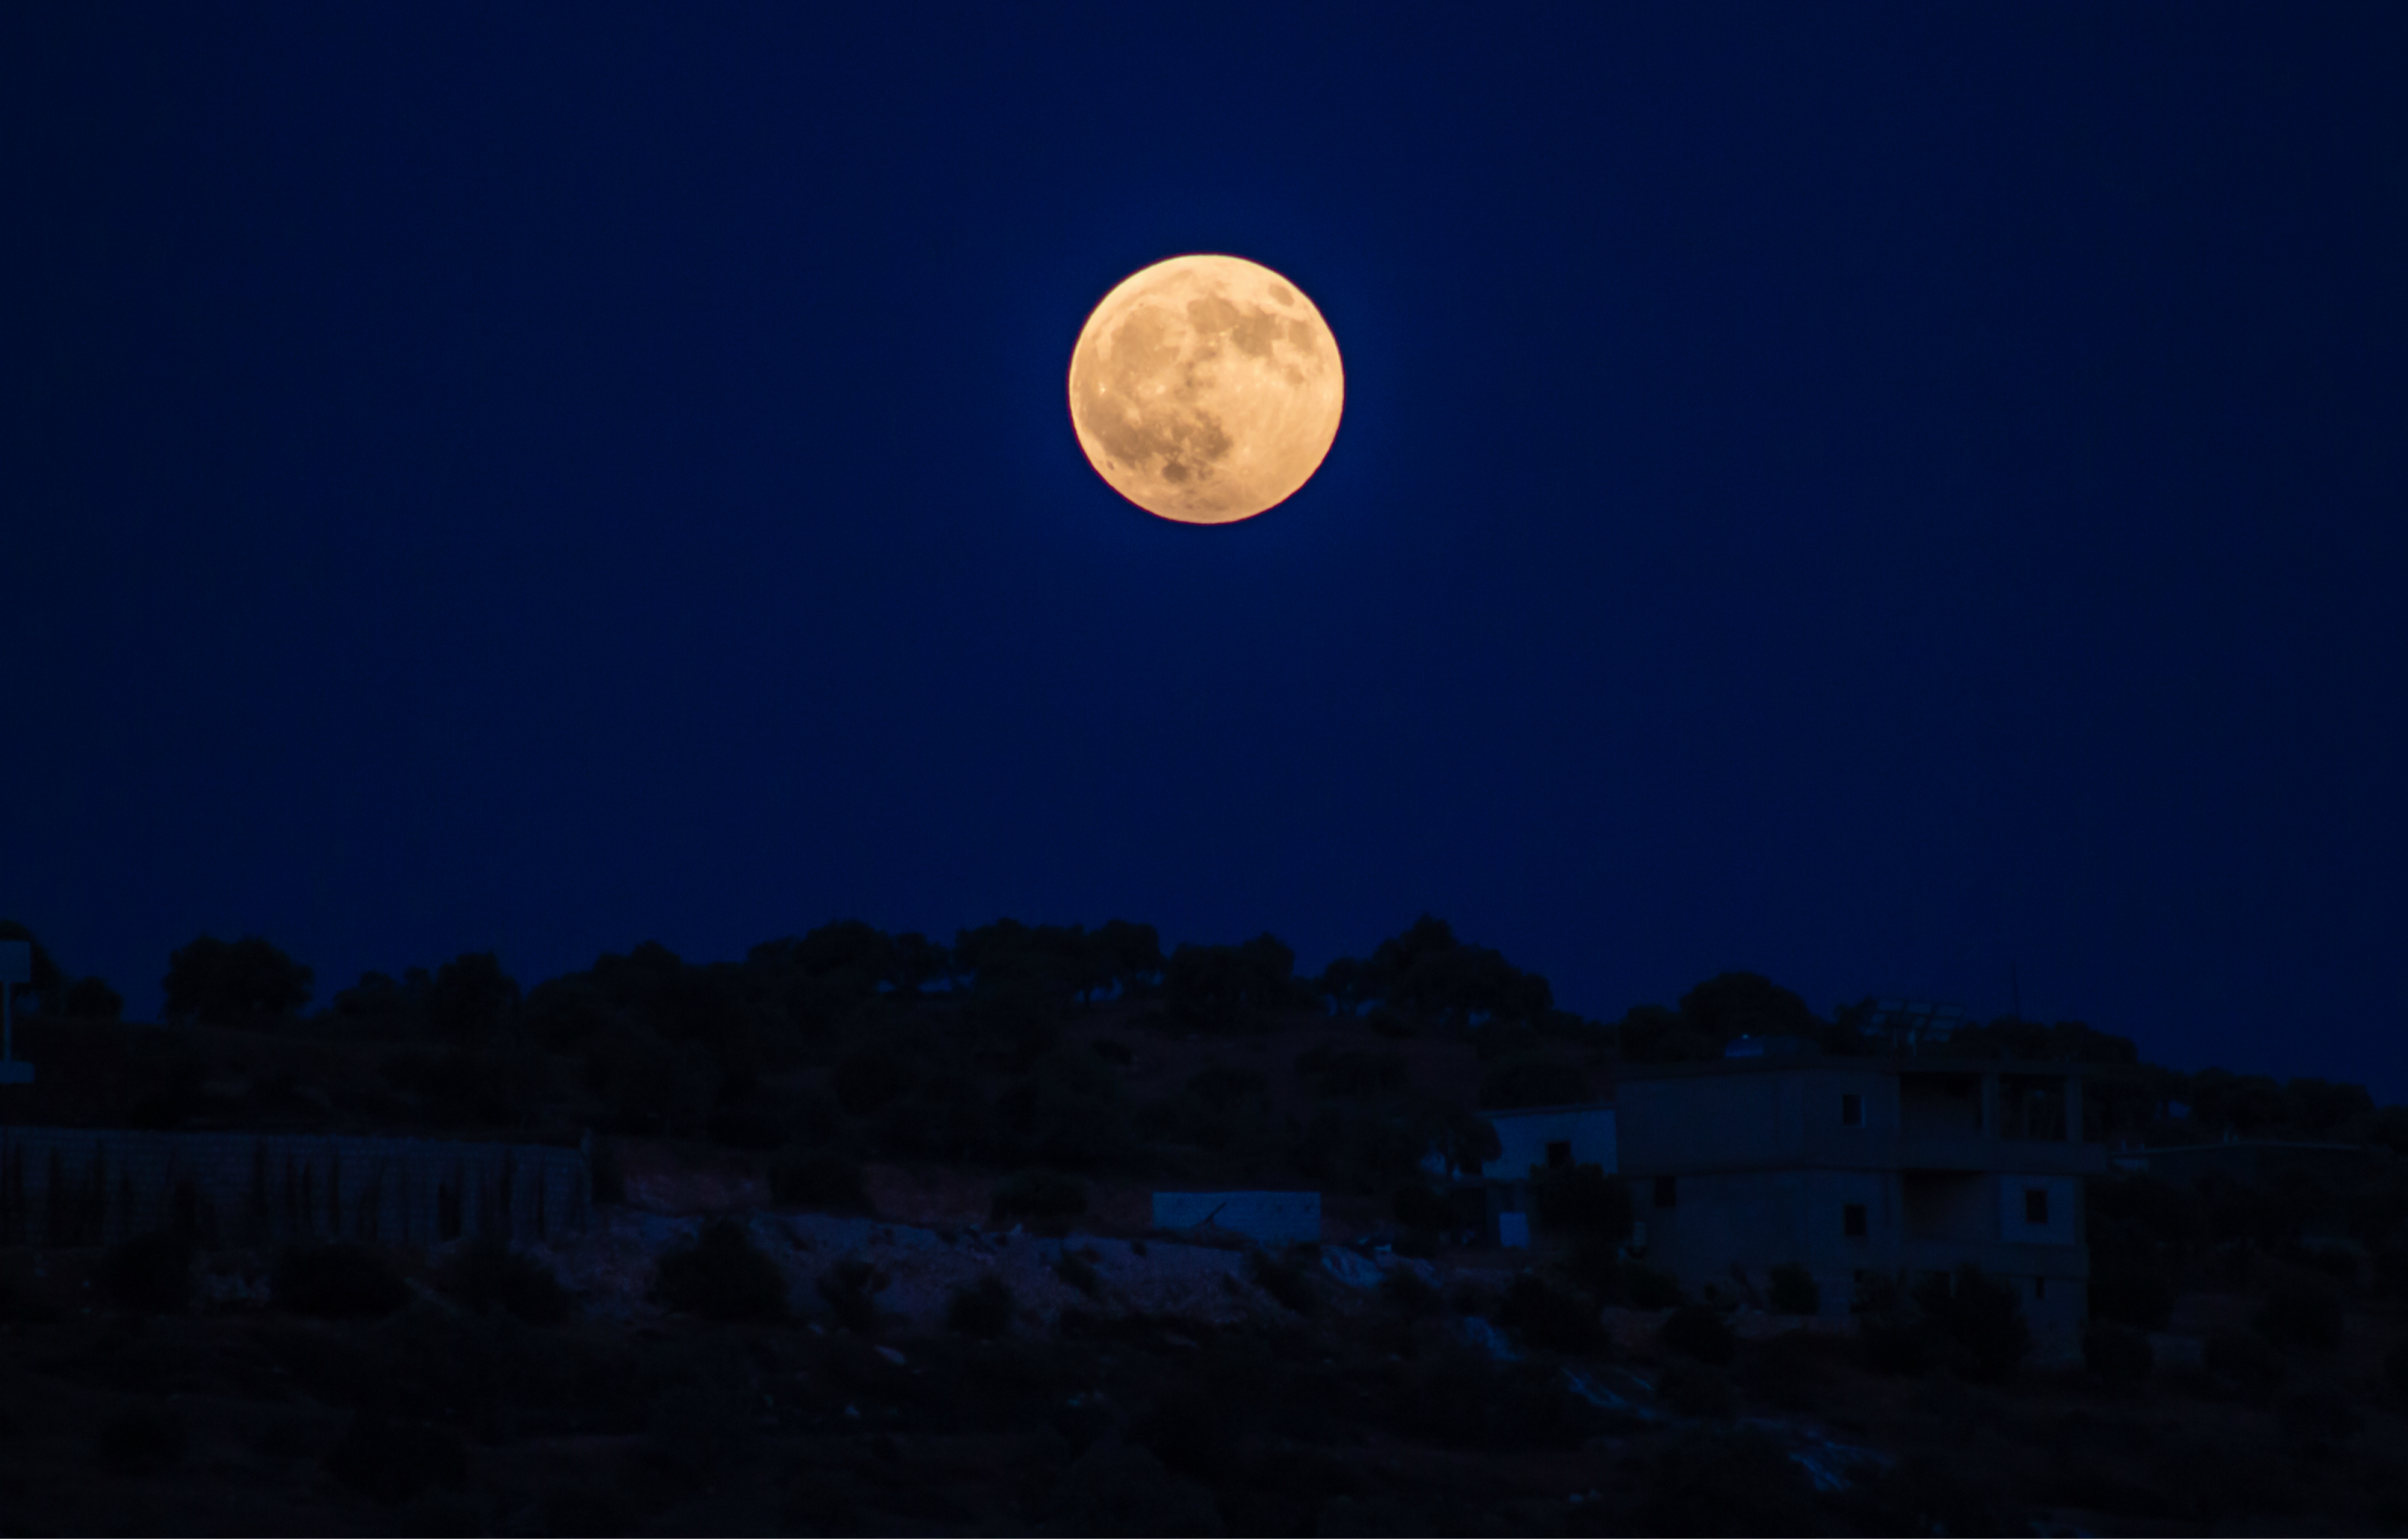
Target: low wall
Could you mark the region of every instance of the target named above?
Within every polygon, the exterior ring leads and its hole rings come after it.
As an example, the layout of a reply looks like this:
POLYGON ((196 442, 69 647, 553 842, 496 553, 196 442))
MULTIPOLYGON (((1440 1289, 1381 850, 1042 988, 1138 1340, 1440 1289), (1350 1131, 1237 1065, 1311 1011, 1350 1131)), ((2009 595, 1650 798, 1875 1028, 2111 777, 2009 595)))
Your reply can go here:
POLYGON ((555 1146, 317 1135, 0 1128, 0 1245, 101 1245, 156 1230, 188 1233, 206 1245, 261 1245, 307 1236, 423 1244, 492 1231, 518 1240, 542 1240, 588 1228, 593 1187, 582 1154, 555 1146))
POLYGON ((1320 1240, 1322 1228, 1321 1195, 1316 1192, 1241 1191, 1236 1192, 1188 1193, 1157 1192, 1153 1195, 1153 1220, 1156 1229, 1183 1230, 1207 1224, 1270 1245, 1320 1240))

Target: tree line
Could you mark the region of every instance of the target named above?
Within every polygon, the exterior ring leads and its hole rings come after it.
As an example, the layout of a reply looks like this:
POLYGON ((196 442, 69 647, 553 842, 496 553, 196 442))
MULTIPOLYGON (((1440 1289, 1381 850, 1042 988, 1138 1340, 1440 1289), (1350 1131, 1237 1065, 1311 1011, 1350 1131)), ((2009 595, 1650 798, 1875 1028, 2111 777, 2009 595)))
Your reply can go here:
MULTIPOLYGON (((315 971, 264 937, 198 937, 172 953, 162 983, 165 1023, 437 1050, 442 1056, 416 1077, 486 1119, 512 1121, 538 1093, 545 1056, 573 1056, 603 1118, 629 1131, 706 1133, 714 1120, 739 1130, 765 1075, 816 1063, 839 1105, 863 1117, 901 1102, 944 1128, 957 1121, 965 1079, 1034 1075, 1081 1013, 1118 1003, 1137 1027, 1213 1037, 1266 1032, 1316 1018, 1361 1027, 1367 1045, 1297 1070, 1337 1101, 1398 1091, 1400 1060, 1377 1046, 1432 1033, 1469 1041, 1482 1065, 1475 1103, 1489 1110, 1578 1101, 1604 1092, 1615 1066, 1716 1058, 1739 1037, 1790 1038, 1836 1056, 1887 1051, 1865 1028, 1870 999, 1819 1015, 1794 992, 1755 972, 1729 971, 1699 983, 1672 1005, 1641 1004, 1605 1023, 1558 1008, 1547 980, 1427 914, 1369 951, 1301 975, 1291 948, 1268 932, 1236 944, 1182 943, 1166 952, 1154 927, 1117 918, 1094 928, 1003 920, 957 931, 949 943, 851 919, 759 943, 739 961, 691 963, 653 942, 524 989, 492 951, 465 953, 436 967, 367 972, 313 1010, 315 971)), ((2143 1061, 2132 1041, 2075 1021, 2043 1024, 2003 1017, 1965 1028, 1926 1054, 1976 1059, 2077 1060, 2094 1067, 2090 1134, 2162 1143, 2239 1136, 2369 1142, 2408 1153, 2408 1107, 2378 1107, 2363 1085, 2203 1070, 2188 1075, 2143 1061)), ((72 977, 23 924, 0 919, 0 937, 31 942, 34 977, 13 987, 15 1008, 29 1016, 97 1021, 120 1017, 123 998, 100 977, 72 977)), ((1154 1122, 1226 1143, 1253 1099, 1222 1080, 1207 1080, 1154 1122)), ((1028 1118, 1050 1099, 1030 1087, 1028 1118)))

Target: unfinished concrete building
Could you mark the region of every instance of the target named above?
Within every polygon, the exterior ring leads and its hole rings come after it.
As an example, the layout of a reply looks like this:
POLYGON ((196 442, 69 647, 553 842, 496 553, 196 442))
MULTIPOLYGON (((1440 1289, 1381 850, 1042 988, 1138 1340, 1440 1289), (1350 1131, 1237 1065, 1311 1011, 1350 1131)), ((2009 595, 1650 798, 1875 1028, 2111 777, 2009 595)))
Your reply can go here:
POLYGON ((1800 1055, 1623 1068, 1619 1089, 1619 1145, 1648 1259, 1697 1288, 1759 1291, 1771 1266, 1799 1263, 1816 1278, 1825 1314, 1845 1315, 1860 1280, 1876 1272, 1911 1283, 1970 1262, 2016 1287, 2038 1347, 2053 1356, 2074 1350, 2086 1315, 2087 1250, 2084 1243, 2083 1178, 2106 1169, 2104 1144, 2085 1141, 2080 1065, 1800 1055))

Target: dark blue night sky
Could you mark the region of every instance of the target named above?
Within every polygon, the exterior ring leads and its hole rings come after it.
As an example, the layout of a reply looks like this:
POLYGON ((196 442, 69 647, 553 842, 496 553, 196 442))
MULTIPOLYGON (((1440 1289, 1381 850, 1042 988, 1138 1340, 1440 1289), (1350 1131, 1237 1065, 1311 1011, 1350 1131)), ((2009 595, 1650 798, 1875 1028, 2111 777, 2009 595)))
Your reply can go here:
POLYGON ((1400 7, 7 7, 0 26, 5 714, 0 908, 150 1015, 169 951, 201 933, 264 933, 317 970, 320 1001, 358 975, 490 947, 529 983, 649 938, 702 959, 847 915, 938 935, 993 919, 1154 922, 1167 943, 1277 933, 1313 969, 1433 913, 1551 979, 1562 1004, 1607 1019, 1728 968, 1762 971, 1824 1009, 1878 992, 2008 1009, 2012 960, 2027 1016, 2089 1020, 2164 1063, 2354 1079, 2408 1097, 2408 11, 2397 6, 1400 7), (1235 252, 1291 276, 1326 312, 1347 360, 1347 417, 1323 472, 1289 504, 1230 528, 1173 526, 1123 502, 1083 463, 1063 402, 1069 347, 1092 304, 1136 267, 1186 251, 1235 252))

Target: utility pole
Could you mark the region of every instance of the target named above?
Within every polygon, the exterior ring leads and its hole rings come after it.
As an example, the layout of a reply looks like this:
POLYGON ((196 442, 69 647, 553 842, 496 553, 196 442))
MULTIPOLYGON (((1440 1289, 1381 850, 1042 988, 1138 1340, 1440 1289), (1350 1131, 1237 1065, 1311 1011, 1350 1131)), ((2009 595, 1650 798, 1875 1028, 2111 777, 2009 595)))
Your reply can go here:
POLYGON ((31 1083, 34 1079, 34 1065, 13 1059, 13 997, 16 986, 32 982, 31 943, 21 940, 0 940, 0 1085, 31 1083))

